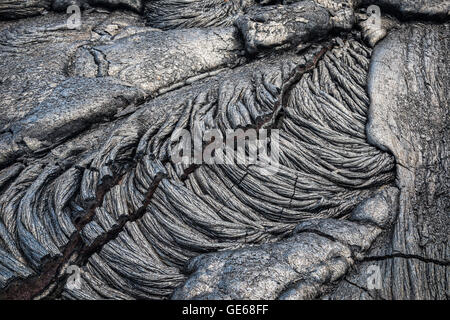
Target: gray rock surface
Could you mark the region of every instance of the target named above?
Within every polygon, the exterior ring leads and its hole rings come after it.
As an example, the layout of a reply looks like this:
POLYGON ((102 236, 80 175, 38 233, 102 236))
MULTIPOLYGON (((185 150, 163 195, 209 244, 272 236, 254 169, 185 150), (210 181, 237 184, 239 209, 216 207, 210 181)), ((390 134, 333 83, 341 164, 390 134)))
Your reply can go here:
POLYGON ((181 86, 184 81, 219 69, 234 67, 245 61, 244 50, 238 38, 238 34, 234 28, 223 28, 219 29, 199 29, 161 32, 160 30, 144 30, 128 36, 120 34, 116 35, 109 43, 95 46, 84 46, 78 49, 72 62, 68 67, 70 76, 99 77, 112 76, 143 90, 149 95, 156 95, 159 90, 169 88, 174 85, 181 86), (171 72, 166 73, 162 71, 170 68, 171 72))
MULTIPOLYGON (((449 82, 448 59, 448 40, 449 24, 434 26, 418 24, 411 24, 404 27, 389 36, 375 48, 368 89, 372 102, 369 117, 368 134, 369 140, 380 147, 393 153, 397 164, 397 184, 401 191, 400 198, 400 207, 395 225, 390 236, 367 259, 381 268, 383 277, 383 286, 375 295, 385 299, 448 299, 448 267, 449 203, 448 191, 449 181, 448 164, 449 114, 448 101, 449 97, 448 86, 442 85, 449 82)), ((356 274, 351 281, 356 283, 361 282, 356 274)))
POLYGON ((392 187, 384 190, 360 204, 348 220, 322 219, 309 220, 298 225, 293 234, 287 239, 271 244, 267 244, 231 251, 223 251, 200 256, 191 260, 187 266, 187 272, 192 273, 182 287, 176 290, 172 298, 177 299, 315 299, 328 290, 344 276, 350 268, 371 245, 384 228, 389 227, 389 220, 393 220, 398 200, 398 190, 392 187), (365 223, 354 222, 354 215, 373 217, 373 220, 381 218, 386 223, 379 227, 372 224, 367 219, 365 223))
MULTIPOLYGON (((0 299, 120 299, 448 299, 448 216, 449 210, 448 139, 448 1, 386 1, 318 0, 297 1, 207 0, 128 1, 120 0, 7 1, 0 3, 0 129, 0 299), (262 164, 182 164, 173 159, 176 132, 182 128, 195 137, 209 129, 222 131, 254 128, 279 129, 279 162, 273 175, 266 175, 262 164), (68 29, 66 7, 72 3, 82 7, 81 27, 68 29), (365 9, 370 3, 381 6, 381 24, 374 29, 365 9), (75 286, 67 276, 74 267, 80 277, 75 286), (373 271, 378 271, 382 285, 373 289, 373 271)), ((208 150, 212 142, 204 141, 199 151, 208 150)))
POLYGON ((294 46, 304 43, 312 39, 318 41, 333 30, 351 30, 354 20, 354 13, 352 8, 344 8, 333 11, 321 6, 314 1, 302 1, 289 5, 258 7, 249 10, 247 14, 238 18, 235 23, 245 40, 246 48, 249 53, 255 53, 260 50, 281 46, 285 47, 294 46))
POLYGON ((179 28, 205 27, 224 26, 231 26, 239 15, 244 13, 253 6, 259 3, 263 4, 276 1, 266 0, 261 1, 253 0, 231 0, 227 1, 219 0, 156 0, 145 2, 144 7, 145 16, 149 25, 155 27, 165 30, 179 28))
POLYGON ((42 14, 46 12, 46 10, 50 9, 52 0, 35 0, 25 1, 9 0, 5 0, 0 3, 0 17, 3 19, 11 19, 22 18, 30 16, 34 16, 42 14))

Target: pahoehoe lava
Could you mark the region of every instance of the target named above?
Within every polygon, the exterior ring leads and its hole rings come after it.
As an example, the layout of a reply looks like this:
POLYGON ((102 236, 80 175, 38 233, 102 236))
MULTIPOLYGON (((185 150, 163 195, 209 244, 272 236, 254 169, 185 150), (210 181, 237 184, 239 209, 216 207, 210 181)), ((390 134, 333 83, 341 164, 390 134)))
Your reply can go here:
MULTIPOLYGON (((435 0, 406 1, 394 0, 109 0, 8 0, 0 2, 0 299, 448 299, 449 148, 448 62, 450 1, 435 0), (261 164, 179 163, 171 157, 176 147, 173 138, 181 128, 193 136, 212 129, 225 133, 257 128, 279 131, 279 165, 273 175, 262 174, 261 164), (66 8, 72 4, 81 8, 81 27, 68 28, 66 8), (367 269, 378 267, 384 280, 380 289, 368 288, 367 269), (68 280, 70 265, 79 269, 79 281, 75 287, 68 280), (376 17, 367 8, 379 7, 381 15, 376 17)), ((204 152, 211 142, 199 146, 204 152)))

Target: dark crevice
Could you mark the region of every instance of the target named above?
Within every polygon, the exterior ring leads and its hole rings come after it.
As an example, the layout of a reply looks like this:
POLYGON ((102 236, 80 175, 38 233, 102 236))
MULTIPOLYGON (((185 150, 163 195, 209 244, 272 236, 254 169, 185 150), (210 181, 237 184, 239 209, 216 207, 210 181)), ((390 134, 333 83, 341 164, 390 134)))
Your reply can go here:
POLYGON ((80 244, 80 238, 77 232, 70 239, 68 244, 65 248, 61 256, 48 260, 42 267, 42 271, 30 277, 23 279, 17 279, 12 281, 0 294, 0 300, 30 300, 45 290, 52 282, 56 281, 56 276, 64 263, 78 248, 80 244))
POLYGON ((53 282, 57 281, 62 268, 74 255, 83 250, 83 242, 80 233, 84 226, 92 220, 95 214, 95 209, 103 203, 103 199, 106 193, 120 181, 121 175, 119 177, 99 185, 96 192, 96 200, 92 202, 84 215, 78 219, 78 223, 74 222, 77 231, 70 237, 66 246, 64 247, 62 255, 53 258, 49 258, 43 265, 40 272, 30 277, 23 279, 17 279, 12 281, 0 294, 0 300, 30 300, 44 292, 53 282))
MULTIPOLYGON (((71 265, 76 265, 80 267, 84 266, 92 255, 99 252, 105 244, 117 238, 120 233, 128 222, 132 222, 141 218, 145 213, 147 208, 151 201, 153 195, 164 176, 159 174, 156 175, 149 188, 145 196, 142 206, 132 213, 124 217, 119 218, 115 226, 94 240, 90 245, 86 245, 83 241, 81 234, 83 227, 93 220, 95 214, 95 210, 103 205, 103 199, 107 192, 111 190, 112 188, 121 184, 124 176, 129 172, 135 168, 135 162, 130 170, 124 173, 115 179, 113 183, 109 185, 108 189, 104 191, 95 203, 90 209, 80 228, 78 228, 78 237, 81 244, 77 250, 71 253, 77 256, 73 259, 68 259, 65 261, 72 261, 71 265)), ((48 299, 59 299, 66 282, 67 275, 64 270, 61 270, 57 287, 48 294, 45 298, 48 299)))
POLYGON ((348 244, 341 241, 326 233, 320 231, 316 229, 301 229, 303 230, 296 231, 295 234, 307 233, 311 233, 327 239, 333 242, 336 242, 344 245, 348 247, 350 246, 348 244))
POLYGON ((126 223, 135 221, 141 218, 145 213, 147 208, 150 203, 154 193, 157 189, 161 181, 164 177, 161 175, 157 175, 151 184, 149 189, 145 195, 145 198, 142 206, 135 211, 135 212, 128 215, 126 217, 122 217, 117 221, 117 225, 112 228, 94 241, 90 246, 83 248, 80 253, 80 258, 77 264, 81 265, 85 265, 90 257, 95 253, 98 253, 105 244, 112 240, 116 239, 119 234, 124 228, 126 223))
POLYGON ((410 254, 398 253, 394 253, 392 254, 380 256, 367 256, 361 260, 365 262, 370 261, 381 261, 389 259, 399 258, 406 259, 414 259, 419 260, 426 263, 432 263, 437 265, 444 266, 446 267, 450 265, 450 262, 446 261, 442 261, 430 258, 423 257, 418 255, 410 254))

